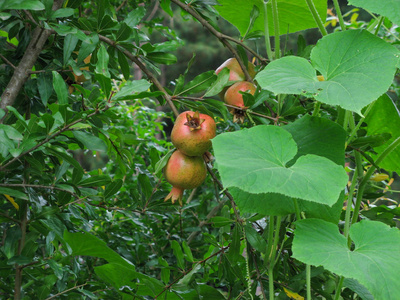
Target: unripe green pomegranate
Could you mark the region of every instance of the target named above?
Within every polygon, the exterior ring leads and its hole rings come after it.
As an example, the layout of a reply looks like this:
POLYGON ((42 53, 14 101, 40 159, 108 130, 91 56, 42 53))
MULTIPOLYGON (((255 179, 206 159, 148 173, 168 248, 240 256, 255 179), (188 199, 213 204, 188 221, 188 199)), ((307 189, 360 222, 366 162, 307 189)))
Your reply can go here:
MULTIPOLYGON (((236 81, 241 80, 241 81, 245 80, 245 75, 236 58, 229 58, 229 59, 225 61, 222 65, 217 68, 215 73, 218 74, 222 69, 226 67, 230 70, 230 74, 229 79, 231 81, 236 81)), ((247 69, 249 74, 253 79, 255 76, 255 65, 250 62, 248 62, 247 69)))
POLYGON ((215 137, 216 133, 216 125, 214 119, 205 114, 201 114, 198 112, 186 111, 178 115, 171 133, 171 140, 175 147, 187 156, 200 156, 211 148, 211 139, 215 137))
POLYGON ((168 161, 164 169, 164 174, 167 181, 173 186, 170 192, 165 199, 165 201, 171 199, 172 203, 176 203, 177 199, 182 206, 183 191, 186 189, 192 189, 197 187, 201 185, 205 179, 207 174, 206 164, 201 156, 188 156, 184 154, 179 150, 176 150, 171 156, 168 161))

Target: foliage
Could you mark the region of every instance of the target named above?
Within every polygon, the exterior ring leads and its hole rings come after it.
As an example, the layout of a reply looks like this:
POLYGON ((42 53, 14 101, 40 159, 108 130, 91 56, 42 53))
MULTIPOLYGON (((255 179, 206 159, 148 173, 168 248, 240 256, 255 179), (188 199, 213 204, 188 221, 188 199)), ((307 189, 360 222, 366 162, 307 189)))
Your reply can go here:
POLYGON ((0 214, 2 237, 0 244, 0 297, 6 299, 288 299, 396 299, 400 289, 397 272, 400 267, 396 255, 400 251, 399 216, 399 198, 395 196, 399 170, 400 140, 398 103, 391 98, 398 99, 399 38, 397 4, 393 1, 348 1, 359 8, 341 7, 347 14, 342 14, 337 0, 332 11, 323 0, 291 1, 282 0, 260 1, 192 1, 188 3, 177 0, 144 1, 20 0, 0 2, 0 180, 0 214), (203 185, 184 194, 183 205, 164 201, 172 186, 164 179, 163 170, 174 148, 170 140, 171 125, 179 113, 188 109, 210 115, 217 122, 217 136, 212 140, 213 148, 206 156, 208 175, 203 185), (215 68, 230 57, 235 57, 242 65, 246 80, 258 85, 254 95, 242 92, 245 108, 231 107, 219 97, 231 83, 227 69, 215 74, 215 68), (255 62, 257 74, 254 81, 242 62, 255 62), (308 31, 317 26, 322 36, 315 41, 306 38, 308 31))

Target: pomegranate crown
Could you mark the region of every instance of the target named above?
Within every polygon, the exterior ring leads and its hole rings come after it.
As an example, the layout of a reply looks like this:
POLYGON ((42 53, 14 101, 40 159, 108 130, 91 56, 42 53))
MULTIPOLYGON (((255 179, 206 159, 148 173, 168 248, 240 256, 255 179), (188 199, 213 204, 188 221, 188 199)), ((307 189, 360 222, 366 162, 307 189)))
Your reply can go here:
POLYGON ((189 116, 191 115, 188 113, 186 114, 187 122, 183 124, 190 127, 190 131, 199 130, 201 129, 201 124, 206 120, 204 119, 200 119, 200 115, 199 111, 196 111, 193 116, 189 116))

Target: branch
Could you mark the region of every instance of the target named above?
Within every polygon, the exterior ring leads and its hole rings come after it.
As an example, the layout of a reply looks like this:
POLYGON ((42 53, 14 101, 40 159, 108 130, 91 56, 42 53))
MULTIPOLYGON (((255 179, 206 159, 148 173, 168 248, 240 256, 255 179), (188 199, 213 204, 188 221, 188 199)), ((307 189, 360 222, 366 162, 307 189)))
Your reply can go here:
POLYGON ((37 149, 62 133, 68 130, 74 125, 83 121, 86 119, 96 115, 109 109, 108 105, 102 110, 96 109, 93 113, 89 114, 85 119, 82 118, 75 121, 67 125, 47 138, 30 149, 26 151, 15 157, 2 166, 0 166, 0 171, 1 171, 5 170, 7 166, 8 166, 17 160, 29 153, 36 150, 37 149))
POLYGON ((195 18, 207 29, 223 43, 232 53, 237 60, 246 77, 246 81, 253 82, 253 80, 249 74, 246 67, 235 49, 228 41, 225 35, 222 34, 213 27, 200 15, 193 9, 189 6, 178 0, 170 0, 174 3, 180 7, 191 15, 195 18))
MULTIPOLYGON (((23 86, 30 76, 30 72, 50 35, 52 34, 52 31, 40 27, 36 27, 33 32, 30 42, 27 47, 25 52, 18 66, 15 70, 9 82, 1 96, 0 108, 7 112, 7 106, 13 106, 16 99, 19 93, 23 86)), ((59 9, 62 5, 63 1, 61 0, 56 0, 53 5, 53 10, 59 9)), ((2 123, 5 117, 3 117, 0 121, 2 123)))

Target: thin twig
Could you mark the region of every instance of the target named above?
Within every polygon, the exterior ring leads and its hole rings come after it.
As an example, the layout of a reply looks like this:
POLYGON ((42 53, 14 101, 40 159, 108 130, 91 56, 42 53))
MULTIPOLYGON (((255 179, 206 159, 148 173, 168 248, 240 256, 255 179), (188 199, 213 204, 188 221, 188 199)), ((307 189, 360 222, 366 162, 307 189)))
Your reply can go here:
POLYGON ((57 297, 61 295, 71 291, 82 287, 87 285, 89 283, 85 283, 80 285, 79 285, 66 290, 62 292, 56 294, 52 296, 45 299, 45 300, 49 300, 57 297))
POLYGON ((0 58, 6 62, 6 64, 10 65, 13 69, 16 69, 16 66, 13 64, 5 57, 1 54, 0 53, 0 58))
POLYGON ((20 220, 18 220, 8 215, 1 212, 0 211, 0 216, 4 217, 16 223, 20 224, 20 220))

